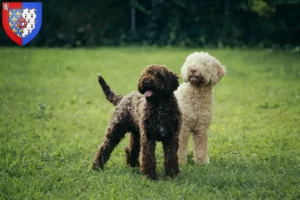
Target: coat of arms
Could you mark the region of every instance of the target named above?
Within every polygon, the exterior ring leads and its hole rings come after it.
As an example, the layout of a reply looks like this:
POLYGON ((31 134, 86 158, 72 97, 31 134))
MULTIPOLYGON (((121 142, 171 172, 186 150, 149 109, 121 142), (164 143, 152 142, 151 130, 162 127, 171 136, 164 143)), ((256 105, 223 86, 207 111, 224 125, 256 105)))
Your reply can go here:
POLYGON ((21 46, 23 46, 30 42, 38 33, 41 27, 42 21, 42 2, 2 2, 2 23, 5 31, 8 36, 16 43, 21 46))

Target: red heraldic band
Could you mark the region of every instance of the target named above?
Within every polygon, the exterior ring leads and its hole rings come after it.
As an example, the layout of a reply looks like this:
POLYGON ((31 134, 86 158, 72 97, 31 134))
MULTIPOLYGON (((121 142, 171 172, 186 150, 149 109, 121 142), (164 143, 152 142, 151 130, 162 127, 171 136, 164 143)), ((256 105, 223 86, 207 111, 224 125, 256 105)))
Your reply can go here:
MULTIPOLYGON (((22 38, 17 36, 12 30, 10 27, 9 22, 8 24, 9 19, 9 9, 21 9, 22 9, 22 2, 9 2, 9 7, 10 8, 8 9, 3 9, 2 12, 2 23, 5 31, 10 38, 16 43, 21 46, 22 46, 22 38)), ((5 2, 3 2, 2 4, 3 6, 5 2)))

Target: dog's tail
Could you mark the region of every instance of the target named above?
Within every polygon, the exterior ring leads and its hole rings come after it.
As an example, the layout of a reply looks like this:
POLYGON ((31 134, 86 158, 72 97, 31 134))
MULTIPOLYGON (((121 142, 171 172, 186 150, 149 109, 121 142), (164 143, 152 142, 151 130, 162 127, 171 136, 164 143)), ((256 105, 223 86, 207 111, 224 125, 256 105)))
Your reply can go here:
POLYGON ((112 91, 103 78, 101 74, 98 74, 98 81, 105 95, 107 100, 113 104, 114 106, 118 105, 118 104, 121 100, 123 97, 122 95, 116 94, 112 91))

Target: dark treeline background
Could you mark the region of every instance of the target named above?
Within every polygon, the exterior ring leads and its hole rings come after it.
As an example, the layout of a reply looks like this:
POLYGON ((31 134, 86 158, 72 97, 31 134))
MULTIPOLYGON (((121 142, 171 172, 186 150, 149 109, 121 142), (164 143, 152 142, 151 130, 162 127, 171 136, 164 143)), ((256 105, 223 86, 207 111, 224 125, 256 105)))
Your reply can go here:
MULTIPOLYGON (((263 47, 295 47, 300 45, 300 0, 176 0, 90 0, 86 1, 78 0, 49 0, 43 1, 43 21, 41 30, 34 40, 27 46, 81 47, 79 46, 120 45, 134 44, 143 45, 174 45, 187 46, 236 47, 246 46, 263 47)), ((5 35, 3 28, 0 32, 0 45, 11 45, 15 44, 5 35)))

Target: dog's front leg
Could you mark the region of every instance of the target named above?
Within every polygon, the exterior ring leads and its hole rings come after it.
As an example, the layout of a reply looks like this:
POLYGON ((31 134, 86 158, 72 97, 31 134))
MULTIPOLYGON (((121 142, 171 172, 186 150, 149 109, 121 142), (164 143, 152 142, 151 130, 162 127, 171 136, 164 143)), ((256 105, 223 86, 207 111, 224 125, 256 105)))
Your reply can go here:
POLYGON ((153 179, 157 179, 156 170, 156 165, 155 150, 156 142, 153 140, 148 140, 145 133, 141 133, 141 140, 140 161, 140 170, 142 175, 146 176, 146 178, 153 179))
POLYGON ((208 127, 205 126, 201 126, 199 130, 194 132, 193 131, 194 149, 193 153, 194 157, 194 162, 199 163, 209 163, 208 148, 208 127))
POLYGON ((179 136, 179 143, 178 156, 179 164, 184 165, 185 165, 187 161, 188 151, 188 145, 190 133, 190 129, 184 124, 183 123, 179 136))
POLYGON ((168 176, 172 177, 178 174, 179 173, 178 154, 177 155, 178 147, 178 137, 171 138, 173 139, 163 141, 164 159, 164 164, 165 174, 168 176))

